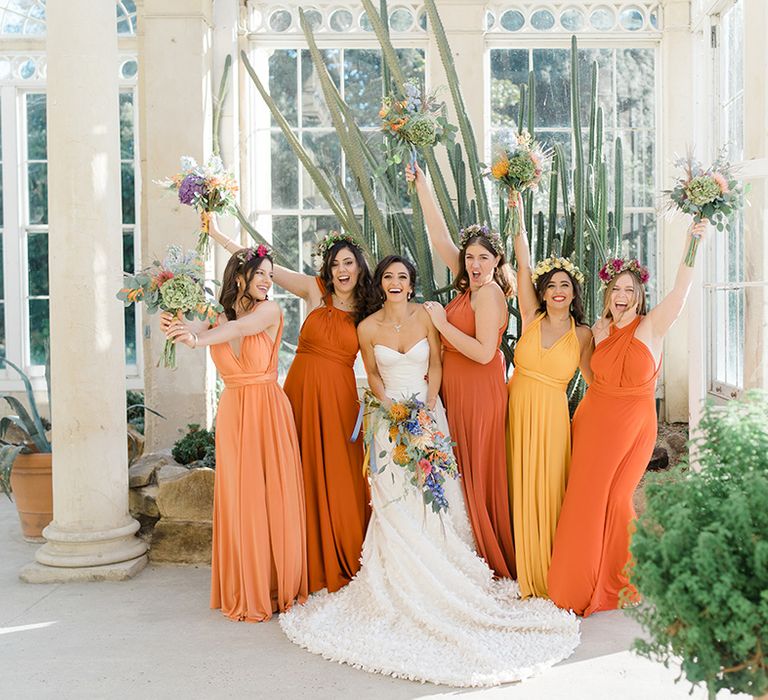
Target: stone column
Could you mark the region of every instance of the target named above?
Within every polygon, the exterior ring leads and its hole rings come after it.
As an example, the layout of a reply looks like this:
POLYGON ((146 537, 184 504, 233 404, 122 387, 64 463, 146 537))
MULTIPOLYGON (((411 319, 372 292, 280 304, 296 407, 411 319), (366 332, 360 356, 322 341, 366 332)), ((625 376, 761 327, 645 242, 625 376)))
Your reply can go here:
POLYGON ((49 0, 47 5, 49 202, 50 222, 50 288, 54 520, 43 532, 48 541, 36 553, 37 562, 22 569, 21 579, 31 582, 120 579, 134 575, 146 565, 146 544, 134 536, 140 525, 128 513, 123 309, 114 296, 121 283, 122 234, 120 208, 120 174, 118 100, 118 56, 114 4, 82 0, 49 0))
MULTIPOLYGON (((176 243, 192 249, 196 243, 199 217, 192 208, 180 205, 173 194, 152 183, 178 171, 180 156, 190 155, 200 162, 210 156, 212 145, 212 92, 213 88, 212 0, 145 0, 139 8, 139 73, 138 90, 142 193, 141 220, 143 264, 147 264, 163 255, 168 244, 176 243)), ((158 327, 158 318, 144 314, 144 365, 145 403, 165 415, 165 420, 147 414, 147 450, 169 447, 188 423, 211 424, 213 416, 213 395, 215 371, 205 352, 178 348, 179 367, 174 371, 156 366, 165 340, 158 327)))
MULTIPOLYGON (((664 4, 664 29, 661 50, 661 68, 663 72, 660 116, 662 185, 668 189, 677 173, 673 165, 675 153, 684 153, 691 140, 691 115, 694 102, 693 73, 693 39, 690 29, 690 0, 667 0, 664 4), (684 74, 687 68, 692 72, 688 75, 684 74)), ((689 305, 669 332, 665 340, 662 372, 664 380, 664 409, 661 417, 666 420, 687 422, 689 418, 688 368, 701 367, 701 361, 689 356, 689 341, 692 353, 701 352, 701 339, 691 342, 689 330, 696 334, 701 327, 698 322, 690 323, 692 309, 698 308, 701 294, 701 271, 705 263, 703 245, 697 263, 697 276, 689 300, 689 305)), ((690 222, 687 217, 677 216, 672 219, 658 218, 661 261, 658 289, 660 299, 672 288, 683 252, 686 230, 690 222)))

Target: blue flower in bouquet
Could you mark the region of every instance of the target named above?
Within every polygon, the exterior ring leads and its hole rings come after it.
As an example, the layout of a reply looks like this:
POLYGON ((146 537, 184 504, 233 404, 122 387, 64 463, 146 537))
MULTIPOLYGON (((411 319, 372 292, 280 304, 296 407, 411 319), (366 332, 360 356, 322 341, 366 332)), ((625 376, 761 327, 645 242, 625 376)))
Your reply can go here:
POLYGON ((187 205, 192 205, 198 198, 202 196, 205 181, 203 177, 193 173, 191 173, 184 178, 178 190, 178 196, 180 203, 187 205))
POLYGON ((423 430, 417 418, 412 417, 402 423, 409 434, 416 436, 420 436, 423 434, 423 430))

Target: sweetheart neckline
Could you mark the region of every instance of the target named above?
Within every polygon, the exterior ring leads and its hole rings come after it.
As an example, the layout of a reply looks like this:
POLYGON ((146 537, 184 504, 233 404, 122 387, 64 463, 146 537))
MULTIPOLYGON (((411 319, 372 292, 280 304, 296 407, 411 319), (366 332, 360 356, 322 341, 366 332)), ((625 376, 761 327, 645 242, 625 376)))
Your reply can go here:
POLYGON ((381 347, 389 350, 399 355, 404 356, 408 355, 411 351, 421 343, 425 341, 429 342, 427 337, 426 337, 421 339, 411 346, 407 351, 403 352, 382 344, 374 344, 374 348, 381 347))

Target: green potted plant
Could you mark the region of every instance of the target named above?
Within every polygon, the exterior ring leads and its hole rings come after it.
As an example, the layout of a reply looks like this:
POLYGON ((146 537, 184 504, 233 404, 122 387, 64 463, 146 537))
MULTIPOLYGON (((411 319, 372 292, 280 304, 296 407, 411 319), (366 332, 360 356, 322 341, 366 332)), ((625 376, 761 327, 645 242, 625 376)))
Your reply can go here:
POLYGON ((46 426, 38 410, 29 377, 14 363, 6 359, 5 363, 16 371, 23 380, 29 404, 29 411, 16 397, 6 394, 1 396, 9 405, 14 413, 0 419, 0 486, 10 499, 13 490, 24 538, 35 540, 41 538, 43 529, 52 519, 52 490, 51 445, 46 435, 46 426))
POLYGON ((653 476, 646 490, 647 505, 633 536, 631 579, 644 601, 629 613, 648 631, 649 639, 636 641, 635 648, 644 656, 668 664, 682 659, 682 672, 692 684, 705 684, 712 699, 721 688, 758 697, 768 693, 768 502, 768 393, 751 391, 745 400, 718 407, 706 407, 697 438, 693 442, 696 463, 679 465, 669 473, 653 476))

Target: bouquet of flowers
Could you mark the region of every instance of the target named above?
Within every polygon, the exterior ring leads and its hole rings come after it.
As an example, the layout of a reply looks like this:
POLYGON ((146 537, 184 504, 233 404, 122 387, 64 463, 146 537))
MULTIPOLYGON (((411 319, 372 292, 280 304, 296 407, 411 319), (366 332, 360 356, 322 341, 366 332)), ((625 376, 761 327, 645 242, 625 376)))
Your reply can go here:
MULTIPOLYGON (((668 192, 670 198, 667 204, 668 211, 678 210, 691 215, 696 223, 708 219, 719 231, 730 230, 731 222, 731 215, 743 207, 748 188, 734 177, 732 169, 722 153, 707 170, 689 153, 686 157, 677 159, 674 164, 682 169, 683 173, 675 182, 673 189, 668 192)), ((685 265, 693 267, 700 238, 694 237, 689 246, 685 259, 685 265)))
POLYGON ((527 130, 523 130, 519 133, 512 135, 510 143, 502 149, 490 169, 489 175, 508 189, 508 213, 505 231, 508 235, 516 236, 521 230, 521 223, 519 205, 519 195, 529 189, 536 189, 541 178, 545 161, 549 157, 549 153, 536 141, 527 130))
POLYGON ((154 182, 167 189, 178 192, 178 199, 181 204, 194 207, 201 214, 201 228, 196 249, 200 253, 205 256, 208 252, 209 213, 232 213, 235 209, 238 184, 231 172, 226 170, 220 157, 213 154, 204 166, 198 165, 193 158, 187 156, 181 157, 181 172, 170 177, 154 182))
MULTIPOLYGON (((178 245, 170 245, 163 261, 154 261, 151 266, 133 275, 125 274, 125 286, 117 292, 117 298, 127 306, 133 303, 144 302, 150 315, 158 310, 167 311, 175 315, 183 314, 187 320, 199 319, 214 322, 218 313, 224 310, 212 297, 212 292, 206 288, 204 263, 198 251, 189 250, 185 252, 178 245)), ((164 367, 176 368, 176 345, 170 340, 166 340, 162 360, 164 367)))
MULTIPOLYGON (((373 435, 383 420, 388 427, 389 440, 393 444, 392 461, 408 473, 412 485, 421 492, 425 505, 429 505, 436 514, 449 507, 444 491, 445 478, 458 478, 458 469, 450 439, 438 429, 434 419, 424 403, 418 400, 415 395, 408 399, 394 402, 387 410, 370 392, 366 392, 364 401, 373 419, 368 421, 365 440, 370 447, 373 443, 373 435)), ((384 469, 386 465, 377 470, 375 466, 375 460, 371 457, 371 470, 375 473, 384 469)), ((383 451, 377 457, 384 458, 388 452, 383 451)))
MULTIPOLYGON (((415 165, 418 149, 432 147, 438 144, 452 140, 457 128, 447 122, 445 114, 445 103, 437 100, 435 93, 424 94, 415 80, 409 80, 403 86, 404 99, 398 99, 392 94, 384 98, 379 114, 382 121, 381 129, 387 137, 390 147, 387 165, 399 165, 408 157, 413 167, 415 165)), ((413 191, 413 184, 409 182, 409 192, 413 191)))

